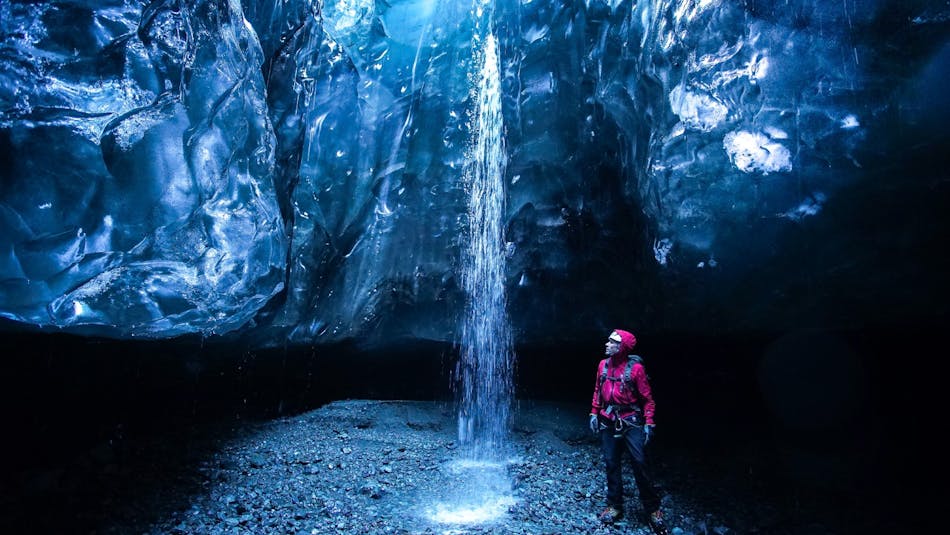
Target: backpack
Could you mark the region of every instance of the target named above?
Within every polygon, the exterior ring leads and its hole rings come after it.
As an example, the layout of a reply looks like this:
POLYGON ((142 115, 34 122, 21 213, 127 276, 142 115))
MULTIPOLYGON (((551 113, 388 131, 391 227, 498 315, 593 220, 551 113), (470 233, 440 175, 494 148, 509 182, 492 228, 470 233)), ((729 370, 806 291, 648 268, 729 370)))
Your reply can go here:
MULTIPOLYGON (((642 358, 638 355, 630 354, 632 355, 628 355, 628 360, 621 378, 623 382, 622 386, 630 385, 631 381, 632 369, 634 365, 639 363, 642 364, 642 358)), ((600 384, 602 385, 608 378, 609 362, 609 358, 602 360, 603 365, 600 376, 600 384)), ((615 378, 611 378, 611 380, 618 380, 615 378)))

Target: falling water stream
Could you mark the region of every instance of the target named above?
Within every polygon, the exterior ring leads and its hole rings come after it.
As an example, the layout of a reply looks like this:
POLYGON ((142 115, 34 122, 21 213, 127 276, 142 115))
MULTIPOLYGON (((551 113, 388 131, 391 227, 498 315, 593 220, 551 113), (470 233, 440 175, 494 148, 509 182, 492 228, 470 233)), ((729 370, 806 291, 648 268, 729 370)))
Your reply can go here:
POLYGON ((463 264, 462 280, 468 299, 462 331, 458 378, 460 408, 459 421, 459 439, 474 459, 496 458, 505 448, 512 386, 511 378, 512 358, 510 328, 506 308, 505 285, 505 261, 503 235, 505 150, 501 109, 500 82, 496 39, 490 33, 485 40, 477 94, 476 132, 473 147, 473 160, 466 176, 469 189, 469 241, 463 264))
POLYGON ((506 159, 501 101, 501 82, 497 41, 492 32, 481 38, 476 25, 476 71, 473 77, 473 134, 470 163, 465 175, 466 185, 469 195, 468 209, 469 235, 463 258, 461 279, 468 298, 461 334, 460 356, 455 378, 459 406, 458 435, 461 446, 460 458, 451 462, 446 471, 462 487, 459 492, 447 492, 445 501, 432 508, 429 517, 441 523, 480 524, 499 519, 515 501, 506 467, 510 459, 508 433, 512 399, 513 350, 509 321, 506 308, 503 221, 505 205, 504 175, 506 159))

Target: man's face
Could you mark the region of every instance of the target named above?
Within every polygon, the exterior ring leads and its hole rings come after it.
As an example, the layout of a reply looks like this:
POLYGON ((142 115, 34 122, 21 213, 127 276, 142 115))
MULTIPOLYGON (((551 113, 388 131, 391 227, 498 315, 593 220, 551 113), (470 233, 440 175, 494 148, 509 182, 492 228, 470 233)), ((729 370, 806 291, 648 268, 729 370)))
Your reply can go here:
POLYGON ((612 332, 605 345, 605 355, 612 356, 616 354, 620 351, 621 345, 621 338, 616 332, 612 332))

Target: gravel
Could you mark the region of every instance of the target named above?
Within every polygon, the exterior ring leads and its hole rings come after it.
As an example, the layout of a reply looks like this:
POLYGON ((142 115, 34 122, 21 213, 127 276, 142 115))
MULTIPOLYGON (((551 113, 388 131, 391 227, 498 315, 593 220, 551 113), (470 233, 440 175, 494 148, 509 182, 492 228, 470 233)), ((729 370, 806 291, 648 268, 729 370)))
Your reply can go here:
MULTIPOLYGON (((163 534, 481 534, 650 533, 642 518, 628 461, 625 465, 626 519, 609 527, 595 519, 605 502, 604 476, 599 448, 587 429, 586 408, 552 403, 521 402, 517 407, 509 451, 501 452, 499 464, 478 470, 464 466, 466 455, 457 440, 455 417, 451 404, 440 402, 345 400, 303 414, 262 422, 227 423, 205 432, 158 437, 116 450, 89 454, 67 468, 30 476, 16 497, 7 497, 5 519, 15 527, 30 526, 31 532, 163 534), (465 499, 481 500, 487 492, 497 517, 472 523, 445 521, 441 515, 465 499)), ((668 527, 674 535, 761 533, 841 533, 846 531, 805 501, 790 506, 774 487, 756 484, 744 470, 692 455, 656 450, 653 469, 662 493, 668 527)))

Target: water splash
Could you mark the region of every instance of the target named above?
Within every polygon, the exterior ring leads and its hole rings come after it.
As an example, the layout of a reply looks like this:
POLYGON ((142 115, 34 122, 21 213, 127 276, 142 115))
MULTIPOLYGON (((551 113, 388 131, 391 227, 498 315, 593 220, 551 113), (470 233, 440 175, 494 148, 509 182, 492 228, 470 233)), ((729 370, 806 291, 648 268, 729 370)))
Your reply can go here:
POLYGON ((427 517, 440 524, 470 525, 475 524, 489 524, 501 518, 516 501, 512 493, 511 483, 507 475, 507 463, 471 460, 462 459, 450 462, 444 466, 443 471, 451 482, 444 487, 448 490, 448 495, 443 496, 443 500, 427 508, 427 517))

